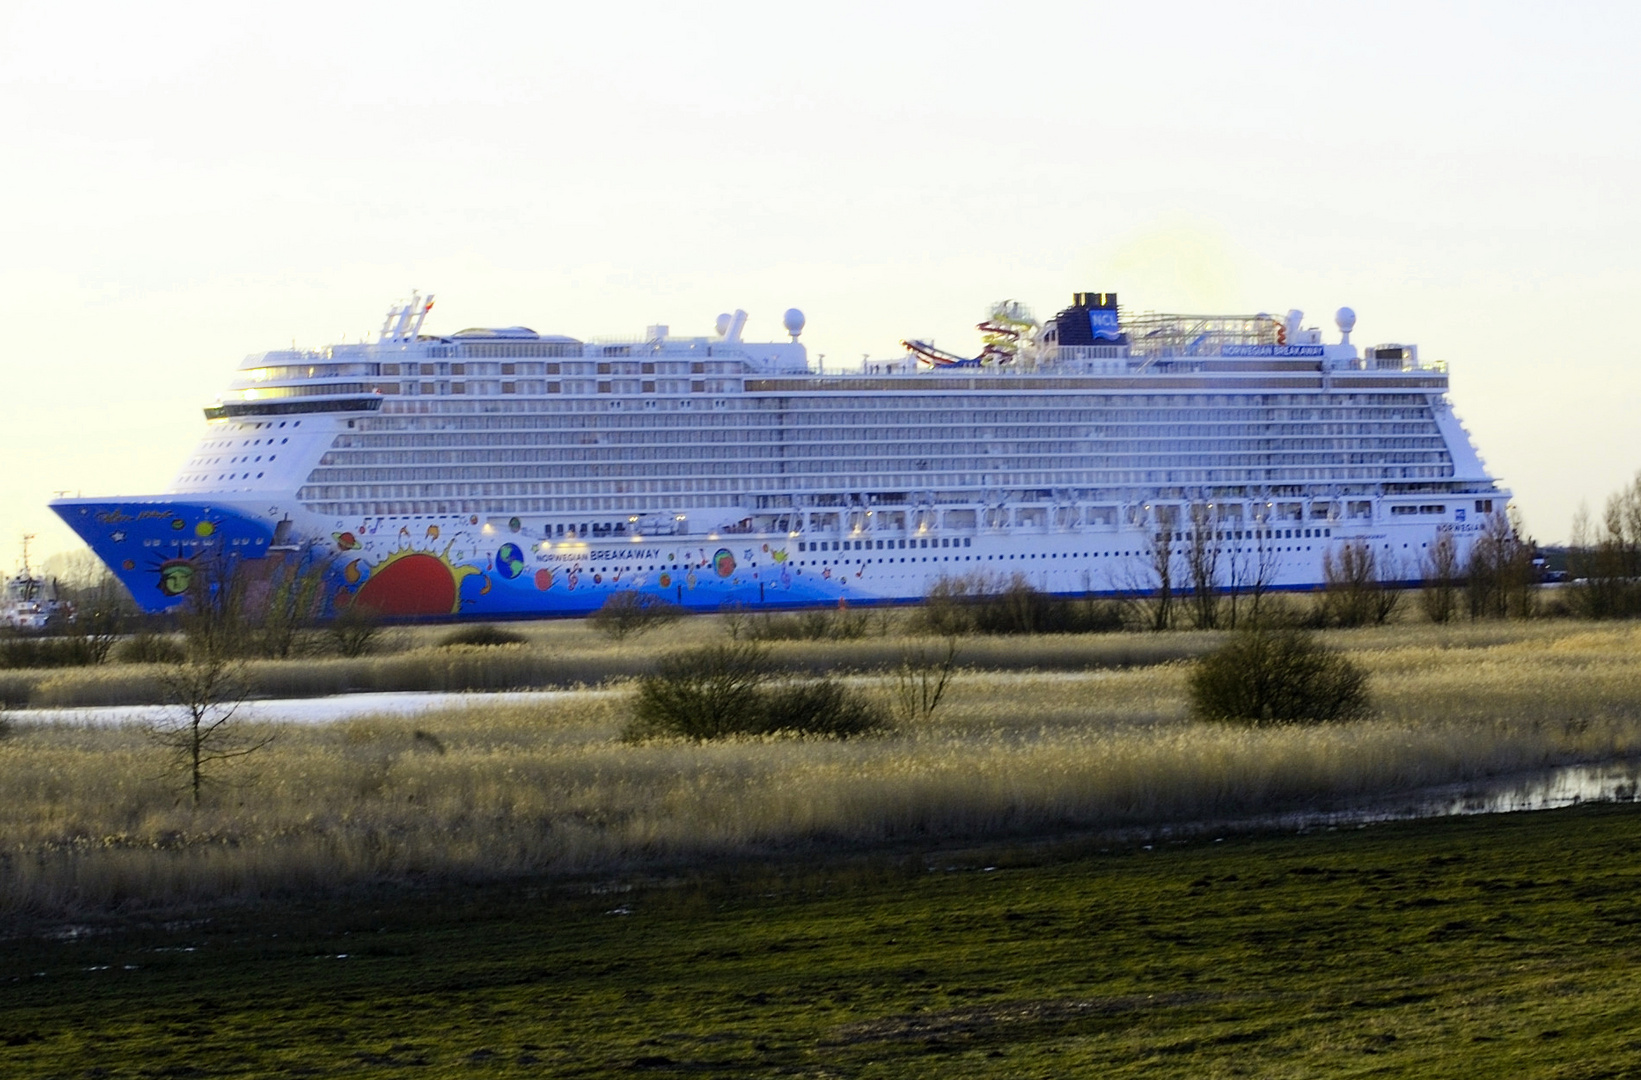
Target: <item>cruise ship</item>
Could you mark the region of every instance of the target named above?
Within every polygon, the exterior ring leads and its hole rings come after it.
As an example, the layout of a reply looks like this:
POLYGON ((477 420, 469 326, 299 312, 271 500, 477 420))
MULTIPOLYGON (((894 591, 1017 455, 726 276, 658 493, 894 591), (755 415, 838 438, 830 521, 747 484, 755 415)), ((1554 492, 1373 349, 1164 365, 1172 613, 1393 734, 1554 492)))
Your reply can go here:
POLYGON ((816 370, 802 341, 804 314, 786 311, 783 340, 746 340, 747 313, 721 314, 710 332, 678 335, 659 325, 630 340, 583 340, 516 326, 431 332, 431 295, 394 305, 374 342, 253 354, 241 364, 228 390, 204 409, 204 436, 163 495, 60 499, 51 504, 150 612, 177 606, 208 562, 263 576, 298 565, 322 565, 333 611, 355 605, 394 619, 582 615, 629 589, 695 610, 910 602, 945 578, 1020 580, 1053 595, 1130 594, 1158 588, 1171 560, 1211 545, 1216 586, 1306 589, 1321 583, 1326 552, 1359 540, 1406 581, 1442 533, 1475 534, 1510 497, 1489 474, 1448 400, 1448 370, 1409 344, 1352 345, 1355 314, 1340 308, 1334 342, 1299 313, 1196 316, 1127 311, 1112 293, 1084 293, 1040 324, 1022 304, 998 303, 980 326, 985 349, 972 357, 908 339, 904 354, 846 371, 816 370))

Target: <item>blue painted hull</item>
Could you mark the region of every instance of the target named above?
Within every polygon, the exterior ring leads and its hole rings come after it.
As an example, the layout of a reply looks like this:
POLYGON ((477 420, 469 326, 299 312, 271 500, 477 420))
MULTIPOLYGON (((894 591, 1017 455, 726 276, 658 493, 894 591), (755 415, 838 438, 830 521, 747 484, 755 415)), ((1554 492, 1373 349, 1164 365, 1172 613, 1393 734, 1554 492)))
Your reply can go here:
POLYGON ((326 579, 325 606, 333 612, 357 603, 389 618, 522 617, 581 616, 597 610, 615 591, 638 591, 698 612, 731 608, 794 608, 903 599, 874 592, 857 578, 789 566, 786 538, 690 537, 546 544, 454 516, 405 525, 370 521, 318 523, 284 529, 275 521, 237 507, 187 498, 156 497, 118 500, 62 499, 51 505, 125 585, 145 612, 160 613, 178 608, 198 574, 232 572, 265 577, 283 567, 301 571, 317 565, 326 579))

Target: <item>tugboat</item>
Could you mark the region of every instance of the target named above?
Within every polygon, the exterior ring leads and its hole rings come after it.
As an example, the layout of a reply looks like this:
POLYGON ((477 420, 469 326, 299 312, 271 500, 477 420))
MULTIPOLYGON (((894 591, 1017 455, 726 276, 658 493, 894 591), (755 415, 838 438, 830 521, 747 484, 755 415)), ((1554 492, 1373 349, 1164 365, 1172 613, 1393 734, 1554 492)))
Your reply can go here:
POLYGON ((23 556, 20 570, 5 582, 3 595, 0 595, 0 625, 17 631, 32 632, 43 631, 55 618, 73 619, 72 603, 61 597, 58 581, 35 576, 30 567, 28 549, 34 535, 24 535, 23 540, 23 556))

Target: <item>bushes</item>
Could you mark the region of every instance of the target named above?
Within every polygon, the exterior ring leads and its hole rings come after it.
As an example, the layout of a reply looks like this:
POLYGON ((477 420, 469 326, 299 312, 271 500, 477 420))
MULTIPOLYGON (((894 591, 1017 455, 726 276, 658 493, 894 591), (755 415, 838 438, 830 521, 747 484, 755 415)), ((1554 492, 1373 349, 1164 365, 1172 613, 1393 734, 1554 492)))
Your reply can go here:
POLYGON ((1192 711, 1199 719, 1242 721, 1256 723, 1337 721, 1361 716, 1367 709, 1366 674, 1349 659, 1319 644, 1302 631, 1286 629, 1256 629, 1239 632, 1226 644, 1197 663, 1187 682, 1192 711))
POLYGON ((866 638, 872 630, 870 613, 862 610, 839 607, 835 608, 815 608, 785 615, 762 613, 748 618, 744 632, 753 641, 851 641, 866 638))
POLYGON ((758 735, 785 732, 841 737, 871 732, 885 726, 881 710, 832 679, 807 680, 771 687, 772 674, 764 651, 752 642, 728 642, 662 657, 656 672, 640 679, 631 719, 623 735, 630 742, 656 737, 679 737, 698 741, 734 735, 758 735))
POLYGON ((94 651, 86 639, 77 637, 15 637, 0 638, 0 668, 50 668, 88 665, 96 662, 94 651))
POLYGON ((982 573, 954 578, 943 578, 934 584, 912 622, 916 629, 942 636, 960 636, 972 634, 1008 635, 1110 632, 1124 629, 1125 622, 1120 606, 1112 602, 1051 596, 1036 589, 1018 574, 1006 579, 982 573))
POLYGON ((349 659, 361 657, 371 650, 381 626, 378 614, 366 605, 354 602, 336 614, 325 628, 332 646, 338 655, 349 659))
POLYGON ((790 732, 840 738, 870 733, 884 728, 884 715, 875 705, 833 679, 817 679, 793 683, 772 690, 766 695, 764 718, 759 733, 790 732))
POLYGON ((684 614, 683 609, 656 596, 631 590, 614 592, 589 619, 590 624, 610 640, 620 642, 631 636, 636 637, 650 630, 677 620, 684 614))
POLYGON ((489 624, 477 624, 456 629, 442 636, 437 643, 437 647, 474 646, 485 647, 522 644, 528 641, 526 636, 513 631, 504 630, 489 624))
POLYGON ((152 633, 137 633, 116 646, 113 655, 118 662, 134 664, 170 664, 181 663, 186 655, 182 646, 170 637, 152 633))

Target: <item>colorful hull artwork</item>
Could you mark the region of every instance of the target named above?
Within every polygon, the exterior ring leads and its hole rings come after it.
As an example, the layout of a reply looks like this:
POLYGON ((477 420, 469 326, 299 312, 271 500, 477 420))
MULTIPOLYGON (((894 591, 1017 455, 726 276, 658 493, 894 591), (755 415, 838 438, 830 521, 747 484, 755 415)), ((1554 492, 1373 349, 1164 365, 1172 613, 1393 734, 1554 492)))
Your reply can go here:
POLYGON ((582 615, 596 610, 616 591, 639 591, 692 610, 713 611, 729 606, 778 607, 899 599, 874 590, 868 574, 792 567, 787 537, 679 537, 594 539, 582 542, 533 538, 520 531, 517 520, 500 526, 481 523, 478 516, 302 522, 275 520, 250 508, 155 497, 147 500, 61 500, 53 506, 127 587, 144 611, 159 613, 180 606, 196 577, 223 566, 264 579, 277 573, 319 567, 327 580, 327 607, 334 613, 356 605, 391 619, 582 615))

